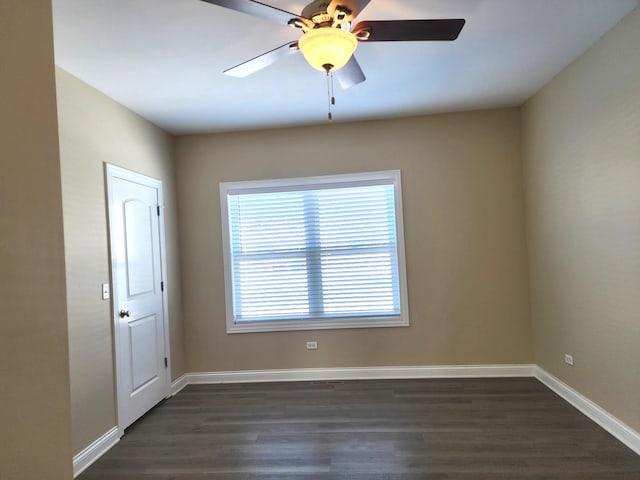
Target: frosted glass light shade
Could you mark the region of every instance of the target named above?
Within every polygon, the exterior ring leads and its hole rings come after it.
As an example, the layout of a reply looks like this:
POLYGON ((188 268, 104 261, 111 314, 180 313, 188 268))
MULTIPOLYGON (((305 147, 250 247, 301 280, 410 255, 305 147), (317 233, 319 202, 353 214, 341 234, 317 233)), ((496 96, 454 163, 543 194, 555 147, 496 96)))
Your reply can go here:
POLYGON ((326 28, 317 28, 309 31, 302 36, 298 43, 299 47, 308 63, 314 68, 321 71, 326 71, 323 65, 332 65, 332 71, 342 68, 350 59, 357 46, 357 39, 352 33, 338 28, 324 27, 326 28))

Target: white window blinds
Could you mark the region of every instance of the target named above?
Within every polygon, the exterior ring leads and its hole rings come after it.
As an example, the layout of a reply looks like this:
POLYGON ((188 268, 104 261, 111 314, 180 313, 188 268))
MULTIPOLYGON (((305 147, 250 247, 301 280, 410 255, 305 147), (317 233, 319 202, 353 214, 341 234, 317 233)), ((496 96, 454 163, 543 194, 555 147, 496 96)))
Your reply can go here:
POLYGON ((307 328, 330 328, 338 326, 379 326, 383 323, 406 325, 406 306, 404 300, 404 261, 400 269, 399 240, 399 172, 381 172, 374 174, 321 177, 263 182, 244 182, 221 185, 221 197, 226 211, 225 242, 228 326, 231 331, 307 328))

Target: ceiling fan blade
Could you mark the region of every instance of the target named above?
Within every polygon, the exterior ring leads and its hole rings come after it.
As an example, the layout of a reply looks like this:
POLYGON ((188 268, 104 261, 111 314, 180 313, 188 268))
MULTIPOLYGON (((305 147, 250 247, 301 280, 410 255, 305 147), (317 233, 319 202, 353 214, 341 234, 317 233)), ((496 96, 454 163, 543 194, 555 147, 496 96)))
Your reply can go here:
POLYGON ((300 16, 272 6, 259 2, 251 0, 202 0, 202 1, 219 6, 258 17, 273 21, 280 24, 288 25, 291 20, 301 18, 300 16))
POLYGON ((360 22, 352 29, 356 33, 362 30, 370 32, 370 35, 367 41, 451 41, 457 38, 465 23, 465 19, 432 19, 430 20, 402 20, 380 21, 366 21, 360 22))
POLYGON ((370 3, 370 0, 332 0, 327 8, 328 13, 331 14, 335 19, 334 13, 339 6, 347 9, 350 13, 347 14, 345 18, 348 21, 353 21, 354 18, 358 16, 363 9, 370 3))
POLYGON ((298 42, 290 42, 235 66, 224 71, 226 75, 242 78, 254 73, 270 65, 280 59, 290 55, 299 51, 298 42))
POLYGON ((347 64, 338 70, 333 74, 338 80, 343 89, 347 89, 357 84, 364 82, 366 78, 360 66, 353 54, 347 64))

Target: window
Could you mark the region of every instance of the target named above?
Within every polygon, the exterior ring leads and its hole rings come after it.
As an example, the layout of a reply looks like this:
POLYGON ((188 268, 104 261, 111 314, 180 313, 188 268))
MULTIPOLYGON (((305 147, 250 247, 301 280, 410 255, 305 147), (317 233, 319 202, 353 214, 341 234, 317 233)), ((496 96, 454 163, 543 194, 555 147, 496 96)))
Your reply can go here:
POLYGON ((358 174, 276 180, 220 183, 222 213, 227 321, 227 333, 311 329, 408 326, 400 179, 399 170, 358 174))

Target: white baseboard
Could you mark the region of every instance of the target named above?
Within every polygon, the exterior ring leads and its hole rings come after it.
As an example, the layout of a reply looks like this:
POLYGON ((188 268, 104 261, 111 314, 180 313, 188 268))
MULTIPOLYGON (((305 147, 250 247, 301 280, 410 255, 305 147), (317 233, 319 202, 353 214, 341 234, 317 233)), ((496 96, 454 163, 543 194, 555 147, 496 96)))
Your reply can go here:
POLYGON ((206 384, 256 382, 338 380, 384 379, 433 378, 495 377, 512 377, 533 376, 535 365, 521 365, 491 365, 435 366, 361 367, 289 369, 210 372, 187 373, 174 383, 176 389, 181 389, 188 384, 206 384), (183 386, 177 382, 186 382, 183 386))
MULTIPOLYGON (((174 381, 171 386, 171 394, 175 395, 188 385, 195 384, 248 383, 257 382, 335 380, 390 379, 425 378, 471 378, 494 377, 535 377, 634 451, 640 455, 640 434, 591 401, 538 366, 529 364, 505 365, 421 366, 318 368, 267 370, 209 372, 186 373, 174 381)), ((73 458, 74 477, 78 475, 119 441, 118 428, 114 427, 73 458)))
POLYGON ((601 407, 590 400, 560 380, 536 365, 535 370, 535 377, 569 403, 603 428, 627 446, 640 456, 640 434, 601 407))
POLYGON ((188 377, 187 379, 188 374, 184 374, 171 383, 171 396, 173 396, 180 392, 180 391, 188 385, 188 377))
POLYGON ((118 442, 120 438, 118 427, 115 426, 108 431, 83 450, 73 457, 73 471, 74 479, 88 467, 104 454, 118 442))

